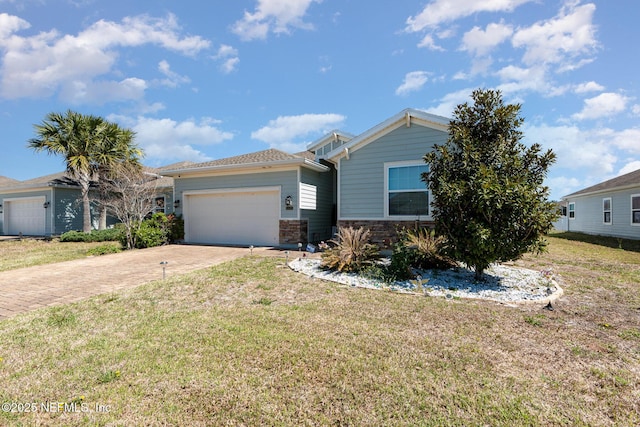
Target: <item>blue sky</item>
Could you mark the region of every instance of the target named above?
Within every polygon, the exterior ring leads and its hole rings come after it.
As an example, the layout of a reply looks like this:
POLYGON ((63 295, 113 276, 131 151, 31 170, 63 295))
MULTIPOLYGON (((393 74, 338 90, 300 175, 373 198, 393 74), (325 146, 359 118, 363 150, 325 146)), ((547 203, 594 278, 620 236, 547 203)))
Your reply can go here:
POLYGON ((559 156, 547 179, 553 199, 600 181, 640 168, 640 135, 639 62, 635 44, 640 37, 637 19, 640 14, 640 2, 593 0, 399 0, 242 0, 230 1, 156 0, 147 2, 126 0, 0 0, 0 175, 22 180, 64 170, 62 159, 32 152, 25 145, 34 135, 33 127, 51 111, 63 112, 68 109, 104 117, 137 131, 137 142, 146 152, 145 164, 158 166, 184 160, 205 161, 271 148, 295 153, 333 128, 358 135, 408 106, 448 117, 477 88, 501 89, 506 103, 521 103, 526 143, 538 142, 559 156))

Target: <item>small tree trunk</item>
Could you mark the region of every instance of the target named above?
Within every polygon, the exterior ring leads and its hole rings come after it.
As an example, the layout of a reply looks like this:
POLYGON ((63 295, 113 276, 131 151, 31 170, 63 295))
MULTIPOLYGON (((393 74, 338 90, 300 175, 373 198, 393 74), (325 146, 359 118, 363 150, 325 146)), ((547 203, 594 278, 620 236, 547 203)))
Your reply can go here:
POLYGON ((99 230, 105 230, 107 227, 107 208, 102 206, 100 214, 99 226, 99 230))
POLYGON ((475 275, 474 277, 475 281, 483 281, 484 279, 484 270, 488 267, 485 265, 475 265, 473 269, 474 269, 475 275))
POLYGON ((83 207, 83 232, 90 233, 92 229, 91 220, 91 215, 89 193, 89 180, 80 179, 81 192, 83 207))

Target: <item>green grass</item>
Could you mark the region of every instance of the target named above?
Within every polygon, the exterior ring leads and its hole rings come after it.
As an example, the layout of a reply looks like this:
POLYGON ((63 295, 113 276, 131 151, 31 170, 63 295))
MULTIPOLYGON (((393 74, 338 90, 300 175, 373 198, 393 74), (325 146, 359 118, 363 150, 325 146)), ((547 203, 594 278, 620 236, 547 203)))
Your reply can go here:
POLYGON ((552 267, 566 294, 550 313, 537 306, 512 307, 481 301, 451 300, 348 287, 304 277, 285 268, 281 259, 249 257, 190 274, 152 283, 131 290, 94 297, 83 302, 31 312, 0 322, 0 402, 60 402, 90 408, 92 412, 0 413, 0 425, 355 425, 628 426, 639 425, 640 351, 637 281, 628 271, 640 268, 640 254, 550 237, 549 253, 539 257, 527 257, 516 264, 539 269, 552 267))
POLYGON ((120 244, 116 242, 95 242, 91 243, 77 242, 68 242, 62 243, 55 239, 49 240, 25 238, 21 240, 6 240, 0 241, 0 271, 3 271, 76 259, 108 253, 113 253, 119 251, 120 244))

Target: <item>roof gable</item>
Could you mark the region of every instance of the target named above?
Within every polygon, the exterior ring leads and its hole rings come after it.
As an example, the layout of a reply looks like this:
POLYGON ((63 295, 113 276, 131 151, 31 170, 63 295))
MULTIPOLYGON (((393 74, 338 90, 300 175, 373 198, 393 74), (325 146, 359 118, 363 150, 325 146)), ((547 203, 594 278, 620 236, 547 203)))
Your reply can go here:
POLYGON ((450 119, 444 117, 431 114, 420 110, 412 109, 406 109, 402 111, 352 139, 347 143, 327 154, 326 157, 334 161, 342 157, 347 157, 349 153, 357 150, 376 140, 402 126, 410 127, 413 123, 426 127, 445 132, 448 132, 448 128, 450 119))
POLYGON ((595 193, 637 186, 640 186, 640 169, 605 181, 600 183, 575 192, 563 197, 563 199, 595 193))
POLYGON ((333 130, 328 133, 322 137, 315 141, 308 144, 307 146, 307 150, 312 152, 325 145, 331 142, 335 142, 339 140, 347 142, 356 137, 353 134, 339 130, 333 130))

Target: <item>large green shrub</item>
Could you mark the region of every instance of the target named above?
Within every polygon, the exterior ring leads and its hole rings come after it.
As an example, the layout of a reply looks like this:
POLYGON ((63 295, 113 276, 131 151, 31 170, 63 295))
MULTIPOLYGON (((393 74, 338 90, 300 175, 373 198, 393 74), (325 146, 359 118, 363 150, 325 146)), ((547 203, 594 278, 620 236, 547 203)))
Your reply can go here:
MULTIPOLYGON (((178 217, 172 214, 166 215, 163 213, 156 213, 149 218, 137 224, 132 229, 134 248, 139 249, 164 245, 165 244, 174 243, 182 239, 184 234, 184 222, 181 217, 178 217)), ((120 234, 120 241, 124 248, 127 246, 127 239, 125 233, 120 234)))
POLYGON ((432 209, 437 231, 447 239, 447 247, 449 255, 474 269, 477 279, 481 279, 484 271, 491 263, 515 260, 527 252, 540 252, 545 246, 544 234, 550 230, 557 215, 554 204, 548 201, 549 189, 543 185, 548 169, 555 159, 555 155, 551 150, 543 151, 540 144, 525 145, 521 142, 523 134, 520 128, 524 121, 519 115, 520 104, 504 105, 500 91, 478 90, 471 95, 475 103, 458 105, 449 126, 449 138, 444 145, 435 145, 433 151, 425 155, 424 159, 430 166, 430 171, 422 176, 433 195, 432 209))
POLYGON ((336 245, 322 254, 322 266, 329 269, 344 272, 358 272, 362 271, 367 267, 373 265, 380 257, 379 249, 376 245, 369 243, 370 230, 366 230, 362 227, 355 229, 351 227, 340 228, 336 239, 329 241, 336 245))

